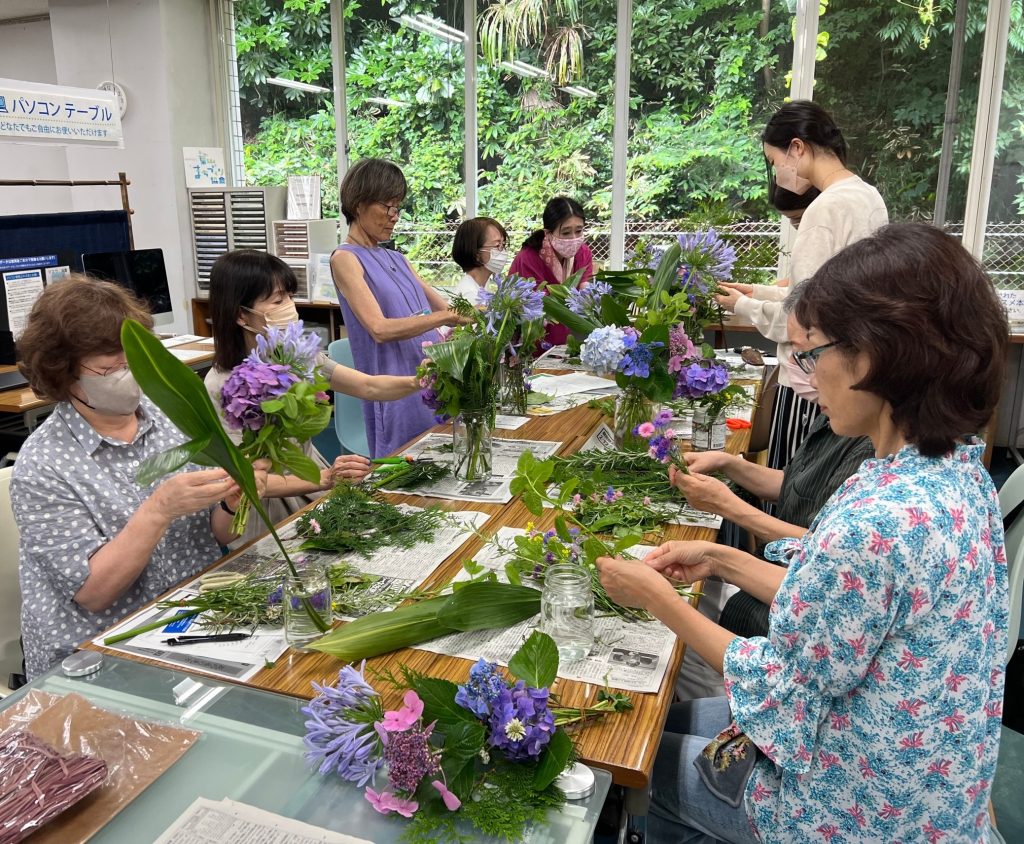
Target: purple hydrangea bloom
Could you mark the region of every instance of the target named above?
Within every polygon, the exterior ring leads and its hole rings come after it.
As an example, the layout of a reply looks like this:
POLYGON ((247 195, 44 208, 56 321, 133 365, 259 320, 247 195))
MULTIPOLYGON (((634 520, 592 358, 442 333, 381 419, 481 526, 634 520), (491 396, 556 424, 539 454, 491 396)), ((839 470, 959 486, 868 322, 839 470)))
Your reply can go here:
POLYGON ((499 324, 507 317, 518 323, 543 318, 543 294, 536 289, 534 280, 521 278, 515 274, 504 277, 497 277, 494 290, 482 289, 477 302, 484 307, 488 330, 492 333, 497 333, 499 324))
POLYGON ((678 398, 697 399, 721 392, 729 383, 729 377, 728 370, 720 364, 715 363, 708 365, 697 362, 679 371, 674 397, 678 398))
POLYGON ((378 694, 364 679, 365 660, 358 671, 350 665, 341 668, 336 688, 312 683, 317 694, 301 712, 310 717, 305 724, 307 731, 304 741, 307 748, 306 760, 317 765, 320 775, 335 771, 344 779, 355 783, 360 787, 373 780, 384 762, 378 750, 379 740, 371 719, 367 717, 368 705, 378 694))
POLYGON ((549 743, 555 728, 554 717, 548 706, 548 688, 539 689, 526 687, 524 681, 520 680, 512 687, 503 689, 493 704, 490 719, 489 745, 499 749, 511 760, 537 759, 549 743))
POLYGON ((609 283, 601 281, 593 281, 581 290, 576 288, 568 293, 566 304, 570 311, 595 323, 601 323, 601 301, 603 296, 612 294, 612 288, 609 283))
POLYGON ((454 701, 462 707, 471 711, 481 719, 486 719, 490 717, 492 704, 507 686, 495 663, 488 663, 481 657, 470 670, 469 681, 464 685, 460 685, 454 701))
POLYGON ((260 406, 263 401, 279 396, 288 391, 300 379, 287 365, 254 360, 249 356, 232 371, 221 392, 223 412, 229 427, 235 430, 249 429, 259 431, 267 419, 260 406))

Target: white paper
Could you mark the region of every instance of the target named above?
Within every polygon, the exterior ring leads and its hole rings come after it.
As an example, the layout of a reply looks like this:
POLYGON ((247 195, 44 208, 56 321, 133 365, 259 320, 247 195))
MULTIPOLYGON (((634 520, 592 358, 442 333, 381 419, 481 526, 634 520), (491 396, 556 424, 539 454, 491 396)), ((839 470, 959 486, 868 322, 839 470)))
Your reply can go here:
POLYGON ((534 361, 534 368, 558 371, 586 371, 586 367, 579 363, 570 363, 566 345, 557 345, 550 348, 534 361))
POLYGON ((40 268, 2 272, 8 325, 8 327, 16 342, 26 326, 29 314, 36 300, 43 291, 44 287, 43 275, 40 268))
POLYGON ((197 335, 188 334, 178 335, 161 339, 161 344, 168 348, 189 343, 196 343, 201 342, 205 339, 209 339, 212 343, 212 338, 203 338, 197 335))
MULTIPOLYGON (((638 692, 656 692, 661 688, 677 637, 660 622, 627 622, 615 617, 600 617, 595 620, 596 643, 587 657, 576 662, 559 664, 558 677, 596 684, 608 683, 612 687, 638 692)), ((506 629, 475 631, 450 635, 419 644, 417 648, 431 652, 475 660, 480 658, 505 665, 522 643, 539 624, 539 615, 506 629)), ((500 581, 508 582, 504 572, 505 553, 490 543, 482 549, 473 560, 495 573, 500 581)), ((512 545, 515 536, 526 534, 522 529, 501 527, 496 536, 501 545, 512 545)), ((638 545, 628 550, 631 555, 641 559, 652 550, 651 546, 638 545)), ((464 570, 455 580, 466 579, 470 576, 464 570)))
MULTIPOLYGON (((492 443, 492 476, 486 480, 469 482, 457 479, 450 474, 435 483, 417 488, 415 494, 446 499, 479 503, 505 504, 513 498, 509 486, 520 456, 525 451, 530 451, 539 461, 554 455, 563 443, 559 442, 493 438, 492 443)), ((424 436, 410 447, 406 453, 415 458, 425 457, 438 462, 452 463, 452 434, 431 433, 424 436)), ((398 493, 407 490, 393 490, 398 493)))
POLYGON ((201 350, 185 350, 174 348, 167 350, 177 358, 184 363, 190 363, 205 357, 209 357, 209 352, 201 350))
POLYGON ((218 802, 198 796, 189 807, 157 840, 154 844, 370 844, 366 840, 335 832, 276 814, 226 798, 218 802))
POLYGON ((504 430, 516 430, 529 421, 530 417, 513 415, 497 414, 495 421, 495 427, 504 430))
POLYGON ((223 148, 183 147, 182 150, 186 187, 222 187, 226 185, 226 180, 223 148))

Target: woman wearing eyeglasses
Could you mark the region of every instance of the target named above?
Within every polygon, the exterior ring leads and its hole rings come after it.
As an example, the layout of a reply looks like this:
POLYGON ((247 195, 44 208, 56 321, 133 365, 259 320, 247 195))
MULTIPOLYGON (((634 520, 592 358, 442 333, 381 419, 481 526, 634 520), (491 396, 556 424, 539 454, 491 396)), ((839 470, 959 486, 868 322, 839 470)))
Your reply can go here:
MULTIPOLYGON (((464 320, 448 308, 445 298, 420 279, 403 254, 381 245, 391 240, 407 190, 405 177, 395 164, 381 159, 362 159, 349 170, 341 184, 341 208, 349 227, 347 239, 332 255, 331 267, 356 369, 370 375, 413 375, 424 356, 423 345, 440 341, 438 327, 458 325, 464 320)), ((364 400, 363 407, 371 458, 390 454, 434 424, 434 416, 416 393, 403 399, 388 402, 364 400)))
MULTIPOLYGON (((187 440, 159 409, 144 398, 127 365, 120 338, 122 322, 129 318, 152 328, 152 319, 144 304, 121 286, 76 276, 46 289, 36 302, 17 345, 22 369, 36 395, 56 402, 53 412, 28 438, 19 453, 11 481, 11 500, 20 538, 21 621, 27 676, 32 679, 75 650, 76 646, 215 561, 232 538, 231 520, 242 493, 224 470, 183 468, 146 487, 134 480, 143 462, 187 440)), ((265 488, 266 471, 257 471, 258 487, 265 488)))
POLYGON ((772 542, 765 554, 788 563, 783 569, 731 548, 703 542, 667 542, 641 562, 599 559, 602 582, 614 601, 647 609, 724 675, 726 695, 672 708, 654 765, 650 841, 913 841, 984 842, 990 840, 988 806, 999 744, 1009 615, 1006 553, 998 497, 982 462, 985 445, 976 438, 997 405, 1003 377, 1008 327, 1003 307, 983 269, 955 239, 925 224, 890 225, 838 253, 800 289, 793 314, 807 334, 794 356, 811 381, 837 435, 870 437, 876 454, 830 498, 802 538, 772 542), (671 581, 693 582, 717 575, 771 604, 768 636, 738 637, 707 619, 676 594, 671 581))
MULTIPOLYGON (((847 146, 841 131, 827 111, 811 101, 793 101, 780 108, 767 124, 762 135, 764 157, 769 173, 769 196, 774 197, 776 186, 799 196, 814 188, 821 192, 803 212, 790 259, 789 281, 794 285, 811 277, 818 268, 844 247, 867 236, 888 222, 887 209, 878 191, 846 168, 847 146)), ((790 287, 775 285, 723 284, 723 295, 716 297, 720 305, 752 323, 764 337, 778 342, 780 360, 789 354, 786 319, 781 302, 790 287)), ((773 412, 768 461, 770 468, 783 469, 806 435, 818 412, 814 406, 799 399, 791 390, 786 372, 781 370, 773 412)))

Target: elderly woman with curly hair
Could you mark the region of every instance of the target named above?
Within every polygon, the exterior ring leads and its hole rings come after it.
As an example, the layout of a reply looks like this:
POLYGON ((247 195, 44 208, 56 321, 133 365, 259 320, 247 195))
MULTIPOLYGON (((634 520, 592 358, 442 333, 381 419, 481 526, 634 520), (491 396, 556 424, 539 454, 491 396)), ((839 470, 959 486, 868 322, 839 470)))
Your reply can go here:
POLYGON ((734 549, 703 542, 668 542, 640 562, 599 560, 602 581, 613 599, 651 611, 724 675, 726 696, 682 704, 671 712, 655 763, 649 831, 652 841, 914 841, 983 842, 990 839, 987 807, 999 746, 1008 620, 1007 567, 1000 510, 995 490, 981 462, 985 445, 974 436, 992 417, 1002 382, 1008 325, 998 297, 980 265, 952 237, 923 224, 890 225, 839 252, 796 292, 795 320, 807 331, 793 357, 813 382, 836 434, 871 438, 875 451, 826 503, 803 537, 770 543, 765 554, 789 563, 782 569, 734 549), (717 575, 772 605, 765 637, 740 638, 703 617, 675 593, 671 580, 690 582, 717 575))
MULTIPOLYGON (((115 284, 74 277, 47 288, 36 302, 18 344, 22 370, 36 394, 58 403, 50 417, 28 437, 15 463, 11 486, 12 505, 20 536, 20 581, 22 597, 22 632, 28 679, 38 676, 85 641, 186 578, 202 570, 221 555, 220 546, 233 539, 230 521, 242 493, 223 470, 179 471, 157 483, 142 487, 134 478, 143 461, 187 440, 141 393, 127 365, 119 334, 124 319, 133 319, 151 328, 153 320, 142 302, 115 284)), ((265 486, 266 472, 257 472, 257 484, 265 486)))

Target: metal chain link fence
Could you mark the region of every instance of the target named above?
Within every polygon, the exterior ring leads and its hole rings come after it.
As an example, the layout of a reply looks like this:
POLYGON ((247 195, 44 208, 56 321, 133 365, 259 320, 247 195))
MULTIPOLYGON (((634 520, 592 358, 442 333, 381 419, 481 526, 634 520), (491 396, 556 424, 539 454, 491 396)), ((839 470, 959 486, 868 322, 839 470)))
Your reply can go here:
MULTIPOLYGON (((396 246, 405 253, 424 279, 433 284, 454 284, 463 273, 451 260, 451 246, 457 223, 424 227, 412 223, 399 226, 395 234, 396 246)), ((752 280, 758 276, 767 281, 773 280, 779 257, 779 223, 775 221, 750 221, 715 228, 731 243, 737 254, 737 279, 752 280)), ((996 286, 1001 289, 1024 289, 1024 222, 1015 223, 990 223, 986 229, 985 264, 996 286)), ((692 225, 685 227, 677 221, 654 221, 650 222, 627 222, 626 235, 627 256, 640 242, 665 243, 692 229, 692 225)), ((587 242, 593 253, 596 265, 606 265, 610 258, 610 226, 606 223, 595 223, 587 228, 587 242)), ((509 230, 509 250, 513 255, 531 232, 523 229, 509 230)), ((963 223, 952 223, 945 227, 950 234, 960 237, 963 231, 963 223)))

